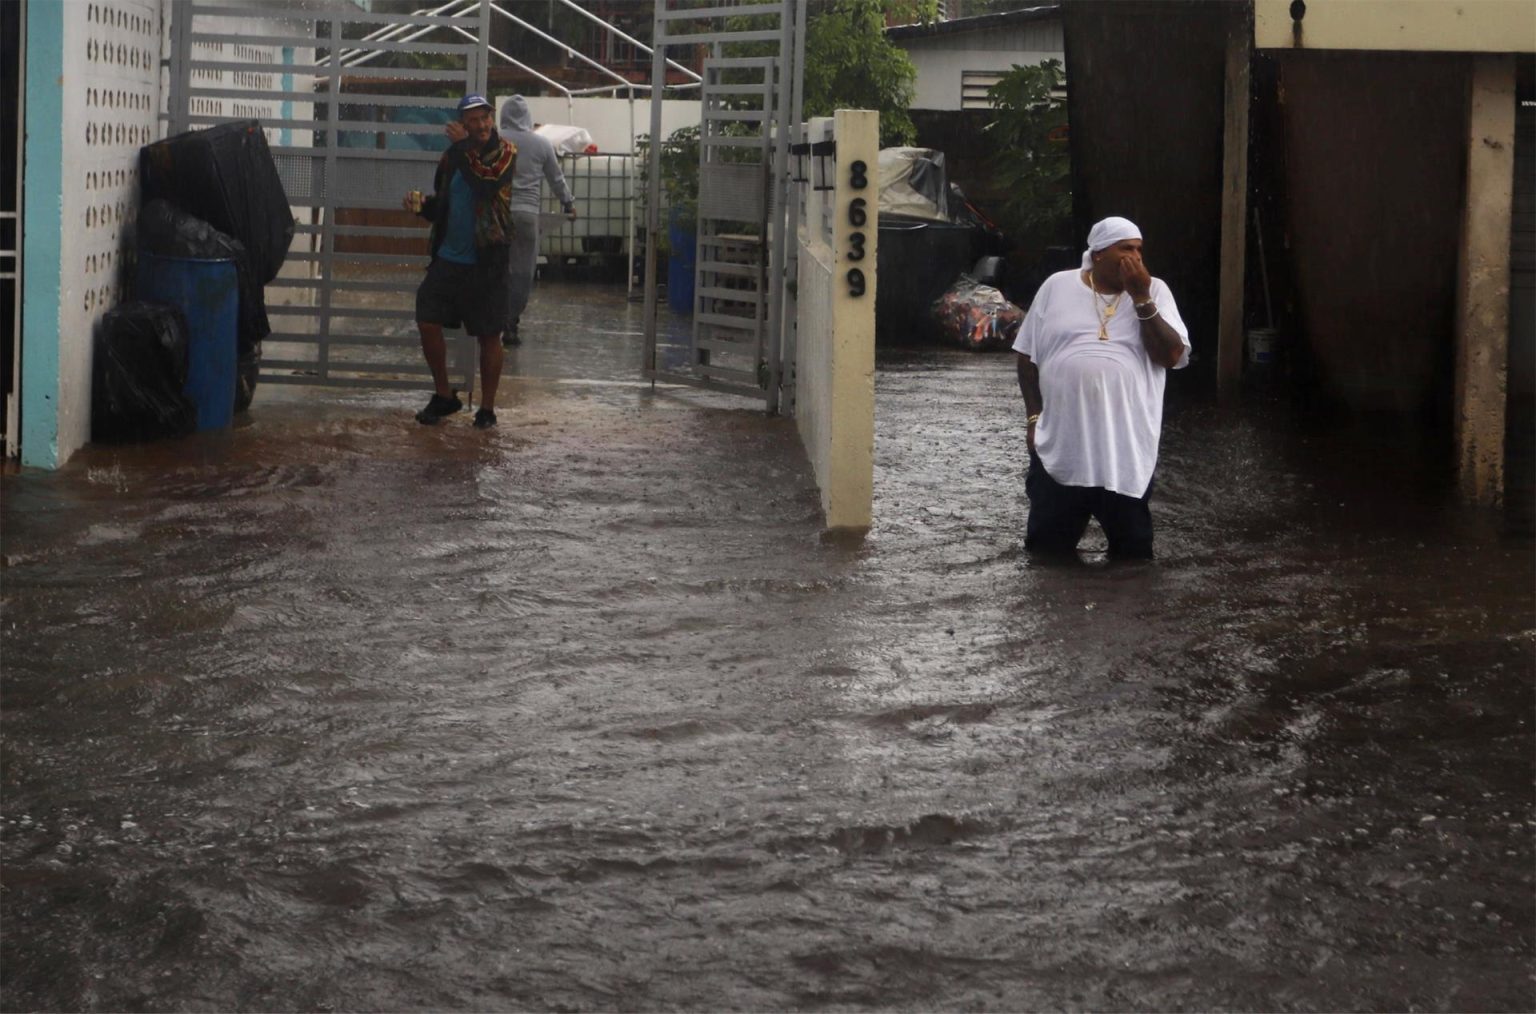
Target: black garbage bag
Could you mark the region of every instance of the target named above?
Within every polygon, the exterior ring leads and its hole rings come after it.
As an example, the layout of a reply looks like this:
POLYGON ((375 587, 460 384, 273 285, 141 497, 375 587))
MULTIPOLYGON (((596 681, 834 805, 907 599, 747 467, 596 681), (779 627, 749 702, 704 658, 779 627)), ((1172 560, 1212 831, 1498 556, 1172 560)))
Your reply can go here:
POLYGON ((161 197, 188 211, 242 243, 249 252, 258 283, 263 286, 275 278, 286 257, 295 229, 291 208, 259 122, 253 119, 226 123, 164 139, 140 149, 141 205, 161 197))
POLYGON ((239 241, 215 228, 208 222, 163 199, 156 199, 143 204, 138 217, 138 243, 141 251, 162 256, 233 260, 236 266, 239 301, 237 336, 238 351, 244 355, 271 332, 264 301, 264 287, 258 280, 247 250, 239 241))
POLYGON ((91 431, 93 441, 107 443, 130 442, 185 435, 195 430, 197 415, 196 405, 183 392, 188 372, 188 328, 182 312, 174 307, 142 302, 127 302, 105 313, 96 333, 93 372, 91 431))

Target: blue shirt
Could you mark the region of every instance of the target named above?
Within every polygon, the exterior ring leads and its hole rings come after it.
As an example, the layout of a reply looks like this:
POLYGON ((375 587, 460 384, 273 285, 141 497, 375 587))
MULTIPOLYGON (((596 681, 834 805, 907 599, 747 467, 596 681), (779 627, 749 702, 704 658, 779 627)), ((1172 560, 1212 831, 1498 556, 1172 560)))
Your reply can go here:
POLYGON ((452 174, 448 197, 449 213, 442 242, 437 252, 438 257, 456 263, 470 265, 477 263, 474 230, 474 202, 472 190, 456 169, 452 174))

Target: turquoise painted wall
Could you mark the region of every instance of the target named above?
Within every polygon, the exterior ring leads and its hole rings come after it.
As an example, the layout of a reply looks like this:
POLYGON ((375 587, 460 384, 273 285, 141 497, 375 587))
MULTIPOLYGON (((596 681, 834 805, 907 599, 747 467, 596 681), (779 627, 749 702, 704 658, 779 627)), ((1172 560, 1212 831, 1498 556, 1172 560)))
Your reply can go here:
POLYGON ((46 0, 28 4, 26 19, 24 178, 22 259, 25 267, 22 297, 20 404, 21 461, 24 465, 51 469, 59 466, 61 252, 63 212, 63 58, 65 3, 46 0))

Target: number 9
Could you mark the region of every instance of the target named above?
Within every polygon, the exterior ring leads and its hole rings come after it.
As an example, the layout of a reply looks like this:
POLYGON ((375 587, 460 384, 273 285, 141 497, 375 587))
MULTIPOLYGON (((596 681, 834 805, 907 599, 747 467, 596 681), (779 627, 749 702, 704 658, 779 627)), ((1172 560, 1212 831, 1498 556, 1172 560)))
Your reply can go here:
POLYGON ((850 290, 850 295, 854 297, 859 297, 864 295, 866 289, 864 273, 858 268, 853 268, 848 271, 846 275, 850 290))

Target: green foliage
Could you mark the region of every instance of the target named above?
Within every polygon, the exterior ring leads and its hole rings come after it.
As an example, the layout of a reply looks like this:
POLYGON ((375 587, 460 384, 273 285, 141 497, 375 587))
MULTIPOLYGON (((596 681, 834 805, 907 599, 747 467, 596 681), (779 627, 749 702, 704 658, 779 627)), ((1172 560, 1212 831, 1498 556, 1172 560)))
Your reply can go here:
MULTIPOLYGON (((688 126, 677 129, 662 142, 660 157, 661 189, 661 205, 680 220, 691 223, 697 220, 698 206, 700 147, 698 126, 688 126)), ((644 215, 649 193, 650 134, 642 134, 636 138, 636 163, 638 168, 637 193, 640 214, 644 215)), ((664 226, 658 239, 660 252, 667 253, 667 231, 664 226)))
POLYGON ((911 145, 917 133, 908 113, 915 87, 916 70, 906 53, 884 35, 888 11, 896 22, 930 20, 937 16, 937 0, 827 0, 813 5, 806 37, 804 76, 804 116, 829 116, 838 108, 876 109, 880 114, 880 146, 911 145))
POLYGON ((1050 94, 1064 83, 1061 61, 1049 60, 1037 66, 1015 66, 987 92, 997 111, 986 129, 994 141, 993 171, 996 179, 1009 195, 1002 212, 1017 229, 1041 235, 1048 244, 1071 227, 1070 157, 1066 140, 1067 112, 1064 104, 1050 94))
MULTIPOLYGON (((882 147, 914 143, 916 132, 908 114, 917 75, 906 53, 884 35, 888 13, 895 24, 936 19, 938 0, 811 0, 807 30, 804 79, 804 116, 829 116, 838 108, 874 109, 880 113, 882 147)), ((699 154, 699 131, 697 127, 680 128, 664 141, 660 157, 664 206, 692 222, 697 217, 699 154)), ((774 44, 750 43, 729 46, 728 57, 763 56, 775 50, 774 44)), ((748 16, 728 19, 727 27, 734 31, 758 30, 772 27, 764 18, 748 16)), ((637 141, 642 202, 646 193, 649 137, 637 141)), ((728 160, 750 156, 727 149, 718 156, 728 160)), ((756 223, 738 223, 742 231, 752 231, 756 223)), ((727 74, 727 82, 737 82, 739 77, 727 74)))

